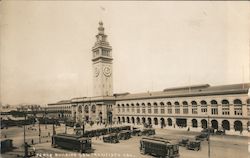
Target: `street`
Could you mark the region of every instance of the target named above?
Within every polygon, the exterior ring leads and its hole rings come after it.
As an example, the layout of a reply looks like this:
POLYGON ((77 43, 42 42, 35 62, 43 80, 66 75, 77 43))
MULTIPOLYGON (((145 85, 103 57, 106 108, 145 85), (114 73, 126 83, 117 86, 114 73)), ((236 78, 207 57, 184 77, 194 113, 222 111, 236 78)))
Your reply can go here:
MULTIPOLYGON (((41 143, 39 143, 39 139, 38 134, 39 134, 38 125, 34 126, 30 125, 26 127, 26 140, 30 145, 32 139, 33 139, 36 150, 37 157, 100 157, 136 157, 134 158, 143 157, 153 157, 149 155, 144 155, 140 154, 139 146, 139 142, 141 137, 135 136, 128 140, 121 140, 120 143, 116 144, 103 143, 102 139, 97 137, 92 138, 92 147, 94 150, 94 152, 90 154, 81 154, 74 151, 71 151, 58 148, 51 148, 51 137, 47 136, 52 134, 52 125, 48 125, 46 130, 45 125, 41 125, 41 143)), ((236 157, 245 158, 249 157, 248 148, 248 137, 239 136, 219 135, 210 136, 211 140, 210 142, 211 146, 211 158, 234 158, 236 157)), ((2 158, 13 158, 18 156, 16 155, 23 155, 23 128, 21 127, 11 127, 7 129, 2 129, 1 134, 2 139, 6 134, 7 138, 13 139, 13 143, 16 148, 13 151, 2 154, 2 158)), ((167 129, 157 129, 156 134, 163 137, 177 141, 183 137, 191 139, 198 135, 198 132, 185 131, 181 130, 167 129)), ((201 145, 201 150, 199 151, 188 150, 184 147, 179 147, 180 151, 180 158, 208 158, 208 141, 203 141, 201 145)), ((60 126, 56 127, 56 133, 65 133, 65 125, 60 126)), ((94 125, 94 127, 86 126, 86 130, 93 128, 102 128, 99 126, 94 125)), ((73 133, 73 128, 67 127, 67 133, 73 133)))

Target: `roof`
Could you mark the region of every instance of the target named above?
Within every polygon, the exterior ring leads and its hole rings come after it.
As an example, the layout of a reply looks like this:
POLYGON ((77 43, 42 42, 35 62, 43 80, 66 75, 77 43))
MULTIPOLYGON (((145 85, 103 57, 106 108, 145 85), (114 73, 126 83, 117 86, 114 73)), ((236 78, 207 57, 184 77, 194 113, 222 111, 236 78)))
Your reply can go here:
POLYGON ((197 96, 216 95, 235 94, 247 94, 250 87, 250 83, 246 83, 242 84, 225 85, 219 86, 211 86, 207 84, 201 85, 197 85, 182 87, 169 88, 165 89, 162 91, 149 92, 139 93, 135 93, 133 94, 127 93, 123 95, 118 95, 116 96, 116 100, 129 100, 155 98, 166 97, 170 98, 175 97, 188 97, 197 96))
POLYGON ((52 103, 47 105, 58 105, 65 104, 88 102, 104 102, 102 101, 109 102, 127 100, 149 99, 160 98, 165 98, 184 97, 205 96, 217 95, 238 94, 247 94, 249 89, 250 89, 250 83, 242 83, 240 84, 223 85, 217 86, 211 86, 208 84, 192 85, 188 86, 180 87, 167 88, 161 91, 148 92, 138 93, 134 93, 132 94, 128 92, 124 93, 116 93, 115 92, 113 96, 105 96, 87 97, 83 97, 73 98, 69 100, 63 100, 56 103, 52 103))
POLYGON ((160 144, 168 144, 169 146, 170 142, 169 141, 160 139, 156 139, 147 137, 144 137, 140 140, 145 141, 152 142, 160 144))

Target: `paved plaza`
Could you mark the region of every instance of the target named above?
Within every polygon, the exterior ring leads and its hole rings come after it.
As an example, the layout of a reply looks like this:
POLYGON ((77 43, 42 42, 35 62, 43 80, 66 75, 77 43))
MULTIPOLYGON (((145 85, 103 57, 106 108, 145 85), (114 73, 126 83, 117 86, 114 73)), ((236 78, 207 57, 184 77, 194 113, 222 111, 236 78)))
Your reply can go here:
MULTIPOLYGON (((102 138, 92 138, 92 143, 93 153, 87 154, 80 154, 76 152, 62 149, 58 148, 51 148, 51 138, 47 135, 52 135, 52 125, 48 125, 46 130, 45 125, 41 125, 41 143, 39 143, 38 131, 38 125, 34 126, 30 125, 26 127, 26 140, 30 145, 32 139, 33 139, 36 150, 37 157, 99 157, 97 158, 106 157, 129 157, 140 158, 152 157, 152 156, 140 154, 139 146, 139 142, 141 137, 135 136, 128 140, 121 140, 120 143, 116 144, 103 143, 102 138)), ((249 157, 248 148, 248 137, 242 136, 228 136, 230 135, 221 136, 211 136, 211 158, 245 158, 249 157)), ((2 154, 2 158, 13 158, 18 156, 16 155, 23 155, 23 128, 21 127, 9 127, 11 128, 1 130, 1 138, 5 137, 12 139, 15 147, 16 147, 13 151, 2 154)), ((156 129, 156 134, 173 140, 174 141, 180 139, 184 137, 189 138, 194 138, 195 135, 198 135, 198 132, 190 132, 182 130, 170 129, 156 129)), ((208 141, 202 141, 201 151, 196 151, 188 150, 184 147, 180 147, 180 158, 208 158, 208 141)), ((60 126, 56 127, 56 132, 61 133, 65 132, 65 125, 60 126)), ((100 128, 100 126, 86 126, 86 130, 93 128, 100 128)), ((73 133, 73 128, 67 128, 67 133, 73 133)))

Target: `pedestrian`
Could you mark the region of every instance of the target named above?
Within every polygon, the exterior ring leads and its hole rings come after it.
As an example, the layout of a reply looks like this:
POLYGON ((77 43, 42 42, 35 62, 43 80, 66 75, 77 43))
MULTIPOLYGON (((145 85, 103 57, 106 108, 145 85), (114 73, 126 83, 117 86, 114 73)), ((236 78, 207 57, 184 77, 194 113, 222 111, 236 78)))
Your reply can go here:
POLYGON ((50 137, 50 132, 48 132, 48 137, 50 137))
POLYGON ((33 156, 37 155, 36 154, 36 149, 33 145, 33 156))
POLYGON ((32 146, 34 144, 34 140, 32 138, 31 142, 32 146))

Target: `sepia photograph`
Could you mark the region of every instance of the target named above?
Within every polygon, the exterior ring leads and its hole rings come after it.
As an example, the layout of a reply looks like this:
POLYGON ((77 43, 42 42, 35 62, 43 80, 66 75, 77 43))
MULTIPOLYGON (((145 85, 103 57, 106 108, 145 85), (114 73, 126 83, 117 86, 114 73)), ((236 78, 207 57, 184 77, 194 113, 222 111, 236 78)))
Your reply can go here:
POLYGON ((5 158, 104 158, 109 157, 118 158, 249 158, 250 152, 250 12, 249 1, 107 1, 31 0, 1 0, 0 5, 0 121, 1 150, 0 157, 5 158))

